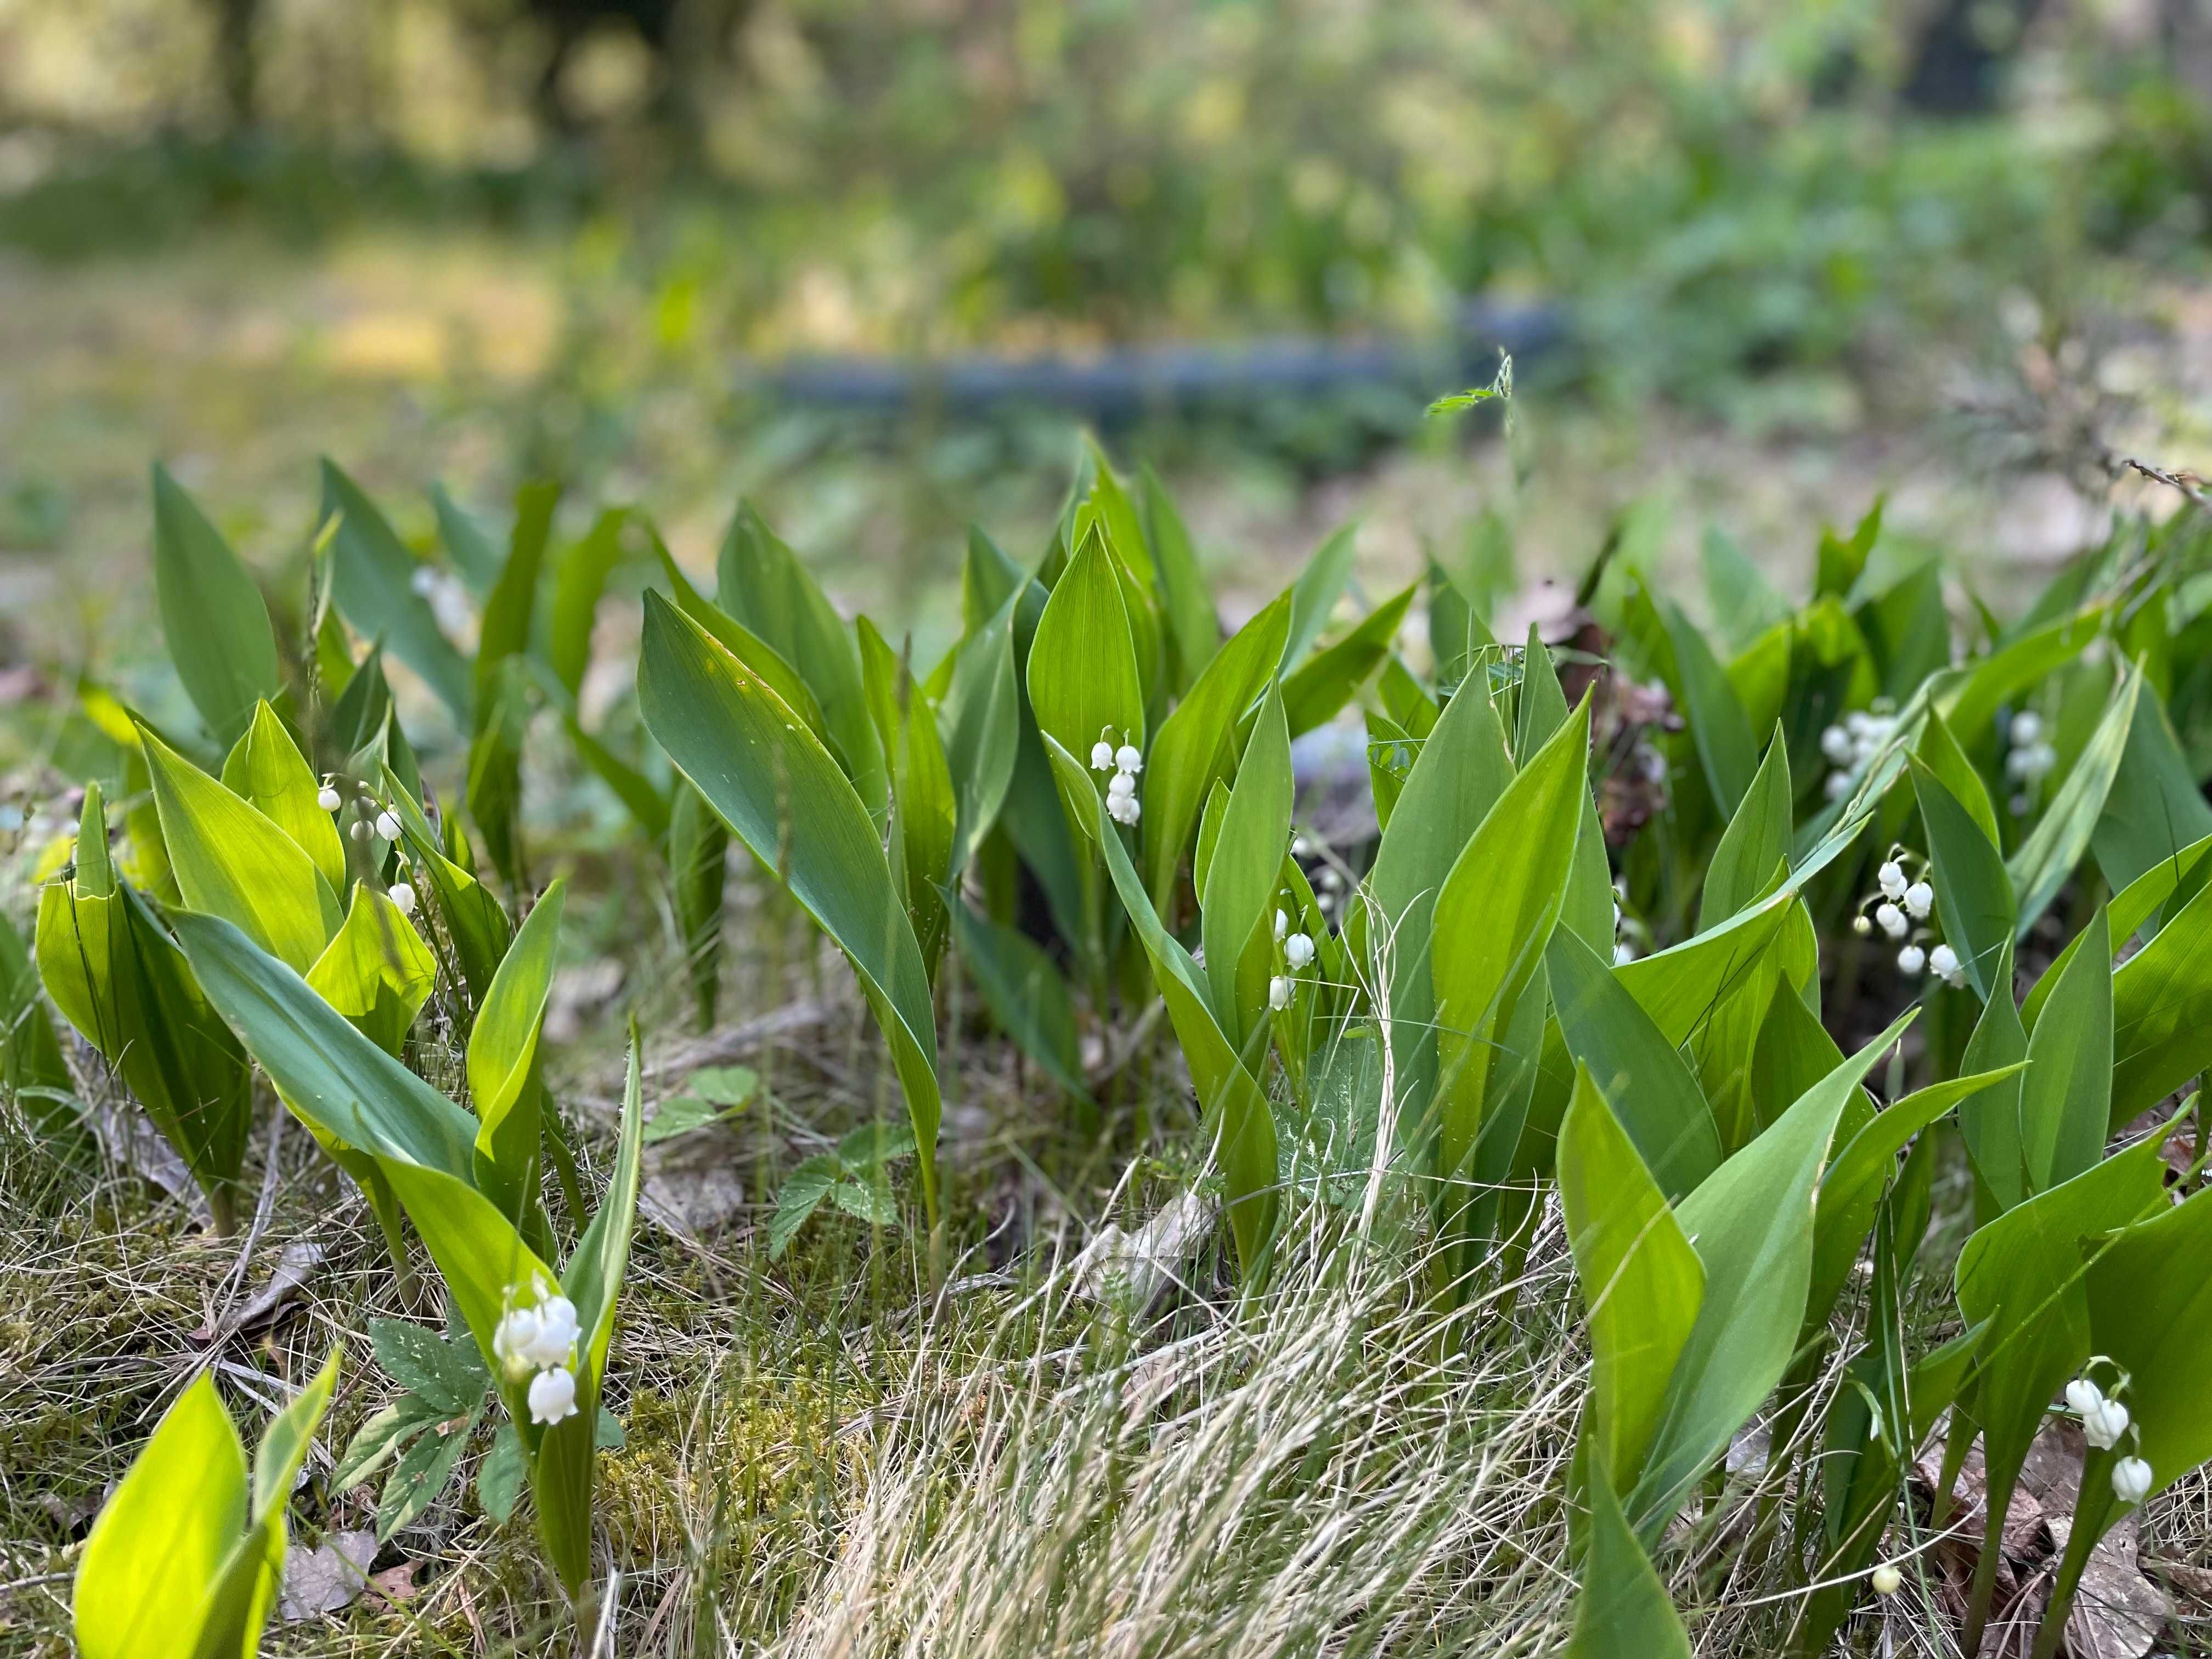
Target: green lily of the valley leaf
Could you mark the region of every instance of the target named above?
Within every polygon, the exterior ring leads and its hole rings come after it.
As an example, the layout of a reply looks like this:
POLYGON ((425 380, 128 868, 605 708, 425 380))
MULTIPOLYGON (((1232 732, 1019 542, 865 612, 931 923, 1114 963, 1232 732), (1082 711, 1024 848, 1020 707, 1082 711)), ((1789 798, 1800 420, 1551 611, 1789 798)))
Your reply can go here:
POLYGON ((515 516, 507 553, 485 600, 473 671, 476 714, 481 728, 495 676, 507 659, 528 650, 538 588, 560 489, 556 483, 527 483, 517 492, 515 516))
POLYGON ((1591 1336, 1593 1359, 1586 1433, 1590 1468, 1607 1470, 1622 1485, 1632 1486, 1651 1446, 1672 1374, 1696 1322, 1704 1297, 1705 1270, 1641 1158, 1585 1066, 1577 1065, 1573 1094, 1560 1127, 1557 1158, 1560 1196, 1591 1336))
POLYGON ((1177 870, 1214 783, 1226 781, 1235 768, 1241 721, 1267 690, 1275 665, 1282 655, 1291 617, 1291 596, 1287 592, 1262 610, 1214 653, 1187 695, 1162 723, 1146 763, 1142 824, 1145 878, 1157 911, 1168 914, 1172 908, 1177 870))
POLYGON ((1357 524, 1346 524, 1331 533, 1306 563, 1293 585, 1288 627, 1281 658, 1268 672, 1287 673, 1297 667, 1322 629, 1350 578, 1356 553, 1357 524))
POLYGON ((936 713, 872 623, 864 615, 858 622, 865 685, 891 774, 892 815, 891 868, 933 983, 947 926, 939 885, 951 876, 958 808, 954 782, 939 731, 936 713))
POLYGON ((471 1101, 479 1125, 475 1136, 477 1183, 508 1216, 524 1217, 533 1201, 542 1131, 539 1043, 558 956, 566 887, 556 879, 541 896, 517 933, 478 1011, 467 1047, 466 1066, 471 1101))
POLYGON ((453 497, 442 483, 434 483, 428 490, 441 541, 456 570, 468 587, 478 596, 489 592, 497 580, 501 559, 494 538, 480 521, 453 497))
POLYGON ((73 1601, 74 1632, 84 1659, 161 1659, 180 1653, 209 1656, 255 1653, 283 1579, 288 1542, 285 1506, 335 1387, 339 1357, 334 1351, 315 1377, 270 1422, 249 1473, 242 1443, 216 1393, 211 1372, 204 1372, 172 1407, 97 1518, 78 1569, 73 1601))
POLYGON ((700 1030, 711 1029, 719 997, 724 902, 727 875, 728 830, 694 786, 679 777, 672 793, 667 841, 672 896, 683 937, 700 1030))
POLYGON ((1096 790, 1087 783, 1081 762, 1054 744, 1050 750, 1054 769, 1070 781, 1062 787, 1073 794, 1073 782, 1080 778, 1094 802, 1095 820, 1088 828, 1100 846, 1109 877, 1153 972, 1200 1098, 1205 1128, 1212 1138, 1226 1190, 1228 1214, 1242 1271, 1249 1279, 1261 1273, 1273 1232, 1278 1157, 1273 1121, 1264 1092, 1227 1034, 1227 1024, 1212 1005, 1206 975, 1162 924, 1096 790))
POLYGON ((334 1139, 365 1152, 410 1161, 466 1181, 471 1167, 477 1122, 468 1112, 448 1100, 347 1021, 284 963, 266 952, 229 921, 218 916, 185 911, 173 918, 177 936, 209 1000, 239 1035, 294 1111, 334 1139))
POLYGON ((1741 702, 1704 637, 1675 605, 1669 604, 1663 610, 1664 626, 1685 700, 1685 713, 1709 788, 1723 811, 1735 813, 1751 786, 1758 766, 1755 735, 1741 702))
POLYGON ((177 754, 149 729, 140 728, 169 859, 185 902, 191 909, 223 917, 246 931, 260 946, 304 974, 319 957, 342 921, 335 893, 307 854, 283 828, 177 754))
POLYGON ((2114 1066, 2111 1083, 2111 1126, 2126 1123, 2212 1064, 2212 884, 2207 884, 2112 976, 2114 1066))
POLYGON ((1469 842, 1514 777, 1503 730, 1490 700, 1479 686, 1469 686, 1450 700, 1413 764, 1366 882, 1370 904, 1354 908, 1344 929, 1348 954, 1371 962, 1387 991, 1399 1124, 1409 1130, 1427 1120, 1437 1082, 1438 1042, 1432 955, 1433 921, 1437 896, 1469 842))
POLYGON ((1283 696, 1291 733, 1295 737, 1322 726, 1333 718, 1386 660, 1420 585, 1417 581, 1385 600, 1344 636, 1308 659, 1283 681, 1283 696))
POLYGON ((1012 781, 1020 741, 1020 695, 1015 667, 1014 630, 1021 595, 1017 592, 959 647, 942 712, 950 731, 945 739, 945 755, 957 793, 957 811, 951 870, 955 876, 966 870, 998 819, 1012 781))
POLYGON ((1895 1171, 1895 1155, 1944 1114, 1992 1088, 2020 1076, 2026 1062, 2016 1062, 2000 1068, 1950 1079, 1909 1095, 1875 1115, 1845 1140, 1820 1182, 1816 1205, 1814 1261, 1807 1318, 1808 1328, 1825 1323, 1848 1280, 1883 1194, 1895 1171))
POLYGON ((1723 1153, 1717 1126, 1696 1076, 1607 964, 1578 938, 1564 932, 1553 935, 1546 956, 1554 1006, 1569 1053, 1588 1069, 1649 1170, 1669 1200, 1680 1200, 1719 1167, 1723 1153))
POLYGON ((2212 1197, 2202 1190, 2190 1200, 2128 1230, 2097 1250, 2085 1280, 2092 1346, 2114 1362, 2130 1379, 2123 1398, 2136 1427, 2136 1453, 2151 1464, 2154 1493, 2167 1487, 2212 1457, 2212 1419, 2204 1410, 2203 1382, 2212 1372, 2212 1279, 2203 1269, 2212 1255, 2212 1197))
POLYGON ((2121 890, 2150 870, 2169 864, 2181 850, 2212 836, 2212 813, 2169 720, 2164 700, 2154 692, 2139 696, 2118 769, 2091 837, 2096 860, 2109 885, 2121 890))
POLYGON ((848 769, 853 786, 872 816, 880 821, 889 797, 886 760, 876 741, 854 637, 804 564, 787 544, 773 534, 750 503, 741 503, 723 543, 718 562, 717 600, 724 611, 769 645, 799 672, 819 703, 825 724, 848 769))
POLYGON ((1271 685, 1237 768, 1212 858, 1200 878, 1201 932, 1211 1003, 1231 1040, 1243 1053, 1254 1027, 1267 1017, 1265 971, 1244 971, 1249 946, 1273 913, 1277 872, 1288 842, 1294 785, 1282 691, 1271 685))
POLYGON ((1048 953, 1016 929, 1001 926, 954 896, 946 899, 953 938, 995 1022, 1069 1097, 1082 1102, 1091 1098, 1082 1070, 1075 1015, 1064 977, 1048 953))
POLYGON ((654 550, 678 609, 759 678, 785 705, 800 716, 814 736, 849 769, 849 763, 830 728, 816 693, 793 662, 774 647, 719 606, 699 595, 655 532, 653 538, 654 550))
POLYGON ((775 872, 850 960, 890 1044, 915 1130, 925 1200, 935 1217, 934 1148, 939 1113, 934 1019, 927 969, 866 808, 832 757, 758 678, 667 602, 648 594, 640 672, 640 703, 647 727, 674 762, 766 869, 775 872))
POLYGON ((416 798, 396 771, 387 767, 383 773, 384 789, 400 820, 413 870, 426 873, 470 995, 479 1003, 485 997, 512 939, 512 931, 506 912, 471 872, 449 857, 416 798))
POLYGON ((346 921, 305 977, 309 987, 389 1054, 398 1056, 419 1011, 434 987, 436 960, 412 925, 389 897, 362 883, 356 887, 346 921))
POLYGON ((2022 1465, 2054 1395, 2090 1357, 2092 1337, 2082 1243, 2155 1215, 2163 1205, 2160 1132, 2048 1191, 2035 1194, 1982 1226, 1969 1237, 1954 1269, 1957 1304, 1970 1324, 1988 1324, 1966 1406, 1984 1439, 1990 1515, 2005 1516, 2022 1465))
POLYGON ((182 1158, 207 1199, 218 1231, 229 1231, 251 1121, 251 1072, 244 1053, 206 998, 191 969, 143 899, 118 880, 106 848, 101 792, 96 783, 87 787, 74 880, 52 882, 42 890, 34 945, 39 975, 62 1015, 113 1066, 161 1133, 182 1158))
POLYGON ((221 781, 281 828, 305 851, 336 895, 344 893, 349 878, 344 848, 331 815, 319 805, 319 781, 274 710, 265 700, 256 706, 246 729, 228 753, 221 781))
POLYGON ((2129 667, 2124 672, 2102 718, 2039 823, 2007 865, 2018 902, 2014 937, 2024 938, 2087 852, 2126 750, 2128 736, 2142 689, 2142 674, 2129 667))
POLYGON ((1705 1294, 1696 1324, 1674 1372, 1651 1453, 1626 1506, 1639 1536, 1655 1540, 1692 1487, 1782 1377, 1796 1349, 1810 1287, 1814 1243, 1814 1196, 1837 1126, 1862 1079, 1892 1038, 1885 1034, 1804 1095, 1747 1146, 1727 1160, 1676 1208, 1675 1218, 1706 1269, 1705 1294))
POLYGON ((1582 1567, 1583 1589, 1577 1603, 1573 1630, 1566 1652, 1567 1659, 1691 1659, 1689 1639, 1657 1574, 1614 1493, 1612 1479, 1603 1470, 1595 1470, 1586 1484, 1590 1511, 1588 1543, 1582 1567))
MULTIPOLYGON (((2212 835, 2181 848, 2171 858, 2142 874, 2113 896, 2108 906, 2111 942, 2116 950, 2170 908, 2176 914, 2206 887, 2212 868, 2212 835)), ((2076 933, 2029 992, 2020 1009, 2021 1018, 2031 1027, 2039 1014, 2042 1003, 2063 977, 2063 970, 2080 950, 2087 935, 2076 933)))
POLYGON ((2058 1186, 2094 1166, 2102 1156, 2112 1108, 2114 1004, 2108 917, 2101 908, 2085 932, 2088 943, 2064 969, 2064 977, 2044 1003, 2029 1037, 2019 1101, 2021 1142, 2029 1192, 2039 1192, 2058 1186))
POLYGON ((331 578, 335 605, 361 636, 377 641, 422 678, 465 728, 470 706, 470 668, 444 635, 427 599, 414 589, 413 580, 419 563, 365 491, 327 458, 322 462, 322 521, 338 517, 331 548, 331 578))
POLYGON ((1515 1012, 1537 973, 1563 907, 1588 787, 1589 708, 1588 699, 1507 785, 1454 863, 1437 899, 1431 959, 1439 1040, 1435 1175, 1446 1181, 1465 1176, 1515 1012))
MULTIPOLYGON (((1961 799, 1936 771, 1916 757, 1911 763, 1916 796, 1929 839, 1938 910, 1946 939, 1952 945, 1978 994, 1987 1000, 1998 993, 1998 966, 2010 962, 2008 947, 2014 937, 2015 898, 1997 845, 1974 811, 1974 804, 1961 799)), ((1941 723, 1931 718, 1929 732, 1942 732, 1941 723)), ((2010 998, 2008 981, 2002 990, 2010 998)))
MULTIPOLYGON (((1104 539, 1095 533, 1085 537, 1051 592, 1029 653, 1027 688, 1039 731, 1071 753, 1086 757, 1102 737, 1116 747, 1125 743, 1146 748, 1145 702, 1126 602, 1104 539)), ((1078 803, 1071 800, 1068 810, 1083 823, 1078 803)))
POLYGON ((567 550, 556 562, 547 626, 547 659, 556 678, 573 701, 579 693, 590 663, 592 631, 599 603, 612 575, 628 557, 622 534, 631 520, 630 509, 617 507, 602 511, 585 536, 567 550))
POLYGON ((1162 608, 1174 649, 1175 682, 1178 692, 1188 692, 1222 643, 1220 625, 1187 527, 1149 464, 1140 469, 1139 482, 1146 539, 1155 562, 1161 593, 1162 608))
POLYGON ((1701 933, 1757 902, 1774 884, 1785 863, 1794 826, 1794 801, 1785 739, 1778 725, 1768 750, 1708 865, 1698 910, 1698 927, 1701 933))
MULTIPOLYGON (((1960 1127, 1982 1186, 1998 1210, 2009 1209, 2028 1195, 2021 1116, 2021 1083, 2016 1073, 1960 1107, 1960 1127)), ((1992 979, 1991 994, 1967 1043, 1960 1065, 1970 1073, 2009 1068, 2027 1060, 2028 1037, 2012 994, 2014 947, 2008 936, 2000 951, 1992 979)), ((2059 971, 2056 963, 2045 978, 2059 971)))
POLYGON ((193 1650, 204 1627, 211 1591, 222 1565, 247 1526, 248 1474, 244 1447, 216 1391, 212 1373, 204 1372, 172 1406, 96 1520, 76 1576, 74 1612, 76 1641, 86 1659, 144 1659, 193 1650))
POLYGON ((257 584, 226 541, 166 469, 156 463, 152 474, 155 519, 154 571, 157 599, 170 657, 191 699, 218 742, 228 747, 245 731, 258 702, 277 696, 281 685, 277 651, 265 603, 257 584))

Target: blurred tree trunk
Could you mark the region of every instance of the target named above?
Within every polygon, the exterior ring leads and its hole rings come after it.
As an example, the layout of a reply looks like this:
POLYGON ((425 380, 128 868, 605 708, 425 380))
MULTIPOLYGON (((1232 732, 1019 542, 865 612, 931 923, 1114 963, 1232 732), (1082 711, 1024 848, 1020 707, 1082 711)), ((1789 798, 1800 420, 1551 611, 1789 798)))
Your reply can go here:
POLYGON ((228 122, 233 131, 250 131, 258 122, 258 64, 256 36, 262 0, 210 0, 217 13, 216 58, 228 122))

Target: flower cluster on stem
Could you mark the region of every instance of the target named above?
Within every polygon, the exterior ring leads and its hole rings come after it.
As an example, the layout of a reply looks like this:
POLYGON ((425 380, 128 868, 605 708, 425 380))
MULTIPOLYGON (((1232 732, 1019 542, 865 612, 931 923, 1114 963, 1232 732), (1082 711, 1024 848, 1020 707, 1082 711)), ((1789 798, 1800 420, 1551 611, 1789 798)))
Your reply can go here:
POLYGON ((1317 948, 1312 937, 1302 929, 1292 931, 1291 915, 1285 909, 1278 907, 1273 915, 1273 936, 1282 951, 1282 959, 1287 972, 1271 976, 1268 990, 1269 1007, 1279 1012, 1289 1007, 1297 989, 1296 975, 1310 968, 1316 957, 1317 948))
POLYGON ((1826 781, 1825 792, 1828 800, 1840 799, 1851 790, 1853 776, 1873 758, 1896 730, 1894 716, 1856 710, 1846 714, 1843 722, 1825 728, 1820 743, 1822 753, 1834 769, 1826 781))
POLYGON ((515 1302, 503 1316, 494 1338, 494 1353, 512 1382, 529 1376, 527 1401, 532 1422, 550 1425, 576 1413, 576 1384, 574 1370, 580 1328, 574 1303, 539 1283, 533 1302, 522 1303, 520 1290, 511 1293, 515 1302))
POLYGON ((1113 773, 1107 791, 1107 811, 1115 822, 1133 827, 1139 820, 1141 810, 1136 792, 1136 777, 1143 769, 1142 752, 1127 740, 1127 733, 1117 749, 1105 732, 1093 746, 1090 758, 1093 770, 1113 773))
POLYGON ((1878 929, 1888 940, 1901 941, 1896 961, 1899 971, 1912 978, 1929 972, 1955 988, 1967 983, 1964 964, 1953 946, 1938 941, 1930 945, 1933 931, 1923 926, 1933 915, 1936 895, 1927 871, 1916 875, 1907 870, 1900 853, 1894 849, 1876 872, 1878 894, 1868 896, 1853 923, 1854 930, 1863 937, 1878 929))
POLYGON ((2033 805, 2035 789, 2057 764, 2057 748, 2049 741, 2042 717, 2032 711, 2024 710, 2014 714, 2007 727, 2006 775, 2021 787, 2009 804, 2015 816, 2025 816, 2033 805))

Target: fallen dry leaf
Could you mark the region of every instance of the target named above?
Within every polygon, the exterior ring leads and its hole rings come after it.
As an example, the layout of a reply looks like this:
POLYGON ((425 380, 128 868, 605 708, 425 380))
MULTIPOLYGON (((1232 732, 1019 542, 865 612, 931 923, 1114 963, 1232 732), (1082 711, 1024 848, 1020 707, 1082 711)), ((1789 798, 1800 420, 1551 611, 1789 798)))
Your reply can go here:
MULTIPOLYGON (((2160 1588, 2143 1575, 2139 1565, 2137 1516, 2125 1516, 2092 1550, 2076 1590, 2075 1604, 2068 1620, 2066 1638, 2070 1659, 2140 1659, 2154 1647, 2172 1613, 2172 1602, 2160 1588)), ((2065 1521, 2053 1521, 2051 1528, 2062 1549, 2069 1528, 2065 1521)))
POLYGON ((288 1557, 278 1607, 279 1619, 289 1623, 341 1611, 360 1597, 369 1581, 368 1570, 378 1550, 374 1532, 361 1530, 332 1533, 313 1552, 294 1552, 288 1557))
POLYGON ((263 1288, 246 1303, 220 1318, 214 1327, 204 1325, 191 1334, 191 1341, 204 1346, 273 1325, 295 1293, 310 1281, 327 1260, 327 1248, 317 1240, 301 1239, 288 1243, 263 1288))
POLYGON ((1095 1302, 1121 1301, 1140 1313, 1180 1277, 1188 1263, 1202 1249, 1212 1226, 1216 1210, 1212 1201, 1195 1193, 1185 1193, 1132 1234, 1109 1223, 1087 1244, 1074 1265, 1076 1292, 1095 1302))

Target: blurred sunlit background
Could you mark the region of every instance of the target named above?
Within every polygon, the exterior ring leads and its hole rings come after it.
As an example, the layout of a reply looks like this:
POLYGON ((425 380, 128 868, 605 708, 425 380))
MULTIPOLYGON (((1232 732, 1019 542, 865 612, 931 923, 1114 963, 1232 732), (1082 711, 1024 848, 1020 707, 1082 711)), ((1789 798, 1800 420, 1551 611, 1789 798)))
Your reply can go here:
POLYGON ((494 517, 522 478, 558 476, 571 514, 636 501, 702 565, 739 494, 751 494, 842 599, 925 630, 950 620, 962 529, 973 518, 1025 553, 1042 545, 1081 421, 1103 421, 1118 457, 1155 463, 1185 503, 1210 564, 1253 590, 1355 512, 1374 577, 1510 544, 1521 578, 1577 565, 1620 525, 1685 550, 1717 529, 1786 578, 1808 562, 1821 520, 1849 520, 1886 490, 1892 525, 1991 561, 2046 562, 2147 487, 2114 477, 2119 456, 2212 466, 2212 4, 2204 0, 0 0, 0 662, 100 664, 149 633, 148 462, 165 459, 256 564, 283 568, 313 534, 318 454, 337 458, 427 540, 433 480, 494 517), (1095 408, 1096 385, 1131 365, 1194 364, 1212 389, 1201 403, 1095 408), (1500 341, 1516 348, 1514 420, 1424 421, 1427 398, 1494 374, 1500 341), (988 374, 1045 360, 1066 370, 1067 401, 969 396, 988 374), (1319 380, 1269 390, 1267 364, 1321 362, 1319 380), (903 402, 855 400, 854 385, 906 389, 903 402))

